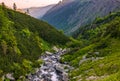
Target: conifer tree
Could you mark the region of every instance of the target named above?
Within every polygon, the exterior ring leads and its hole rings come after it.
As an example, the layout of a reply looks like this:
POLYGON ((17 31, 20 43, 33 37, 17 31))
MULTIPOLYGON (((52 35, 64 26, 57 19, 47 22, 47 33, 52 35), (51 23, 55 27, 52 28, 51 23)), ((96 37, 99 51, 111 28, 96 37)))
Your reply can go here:
POLYGON ((16 4, 14 2, 13 7, 13 9, 16 10, 17 8, 16 4))
POLYGON ((29 9, 27 9, 27 14, 29 14, 29 9))
POLYGON ((5 7, 5 5, 3 1, 2 3, 2 7, 5 7))

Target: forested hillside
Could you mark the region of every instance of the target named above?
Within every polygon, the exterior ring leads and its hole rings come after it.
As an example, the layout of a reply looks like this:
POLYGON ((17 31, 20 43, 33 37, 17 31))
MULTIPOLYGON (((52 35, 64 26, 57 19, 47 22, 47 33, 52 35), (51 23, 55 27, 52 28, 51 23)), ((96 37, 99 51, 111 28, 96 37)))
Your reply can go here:
MULTIPOLYGON (((17 80, 21 75, 25 75, 33 70, 34 67, 38 67, 40 62, 42 61, 36 60, 40 57, 41 53, 45 51, 46 50, 50 50, 50 48, 54 45, 63 45, 70 40, 69 39, 69 38, 64 35, 63 34, 62 32, 58 31, 50 25, 47 23, 36 19, 31 17, 30 16, 23 13, 18 12, 10 9, 8 9, 3 5, 4 6, 0 6, 0 77, 8 73, 13 73, 13 75, 16 79, 17 80)), ((0 80, 1 81, 1 78, 0 80)))
POLYGON ((81 42, 79 45, 74 43, 70 43, 67 45, 73 47, 71 52, 66 55, 63 56, 61 60, 61 62, 67 62, 74 67, 74 70, 73 70, 69 72, 70 80, 71 81, 108 81, 119 81, 120 79, 119 77, 120 73, 120 57, 119 59, 120 53, 120 16, 120 12, 116 12, 118 13, 112 13, 107 16, 103 18, 97 18, 93 23, 83 27, 81 27, 79 32, 75 35, 73 36, 77 37, 78 41, 81 42))
MULTIPOLYGON (((71 35, 73 36, 69 38, 63 34, 63 32, 57 30, 46 22, 36 19, 27 14, 18 12, 14 10, 9 9, 4 5, 0 6, 0 81, 5 80, 5 81, 9 81, 7 77, 11 78, 10 77, 11 74, 15 79, 13 80, 18 81, 25 81, 25 79, 29 79, 29 81, 36 79, 37 80, 43 80, 47 81, 51 80, 54 81, 58 80, 63 81, 113 81, 119 81, 120 79, 119 77, 120 73, 120 39, 120 12, 116 12, 117 11, 119 11, 119 0, 106 0, 105 1, 105 5, 110 1, 109 6, 108 4, 106 8, 103 6, 98 6, 100 10, 103 10, 103 14, 102 13, 98 16, 95 16, 96 12, 99 13, 99 11, 94 12, 94 15, 89 15, 89 13, 82 19, 82 21, 86 21, 86 18, 90 18, 94 17, 93 20, 86 24, 82 26, 81 25, 77 26, 77 30, 71 35), (54 51, 50 49, 54 46, 61 47, 66 47, 66 49, 57 49, 57 53, 53 53, 43 54, 46 50, 49 51, 54 51), (39 67, 38 71, 34 72, 36 67, 39 67), (111 4, 114 5, 114 8, 111 7, 111 4), (30 73, 30 77, 28 77, 29 75, 28 74, 30 73), (106 13, 105 15, 104 13, 105 11, 106 13), (113 12, 110 11, 113 10, 113 12), (106 11, 107 8, 107 13, 106 11)), ((84 13, 86 13, 87 9, 89 11, 88 6, 90 6, 90 12, 94 7, 97 11, 99 9, 92 5, 95 4, 99 4, 99 1, 103 3, 104 1, 96 0, 84 0, 86 1, 81 0, 82 4, 80 4, 76 3, 80 1, 76 0, 74 4, 78 4, 78 5, 77 7, 72 7, 69 12, 65 12, 70 10, 69 9, 68 7, 67 7, 63 9, 64 14, 62 14, 66 17, 68 17, 67 13, 68 14, 75 12, 73 11, 84 5, 85 10, 81 8, 76 15, 70 17, 71 27, 70 26, 70 30, 72 26, 74 29, 74 20, 77 21, 81 18, 79 16, 83 17, 84 13), (83 10, 84 12, 83 14, 82 12, 83 10)), ((66 5, 61 2, 60 1, 58 8, 57 6, 51 9, 59 10, 57 9, 61 8, 65 7, 65 6, 66 5)), ((67 4, 66 7, 69 4, 72 4, 74 0, 70 0, 70 1, 63 0, 63 2, 67 4)), ((61 16, 61 21, 67 21, 67 20, 63 18, 63 20, 61 16)), ((60 24, 58 23, 61 28, 65 24, 60 24)), ((57 14, 59 15, 63 12, 61 11, 57 14)), ((58 15, 54 15, 54 17, 56 16, 58 15)))

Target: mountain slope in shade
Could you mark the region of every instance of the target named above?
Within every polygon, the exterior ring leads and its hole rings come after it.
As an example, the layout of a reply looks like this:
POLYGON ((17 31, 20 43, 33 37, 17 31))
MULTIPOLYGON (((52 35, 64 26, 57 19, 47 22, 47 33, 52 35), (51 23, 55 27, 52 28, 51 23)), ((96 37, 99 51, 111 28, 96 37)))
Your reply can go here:
MULTIPOLYGON (((43 17, 44 14, 55 5, 53 4, 54 5, 50 5, 43 7, 35 7, 27 8, 29 9, 29 13, 32 17, 39 18, 43 17)), ((26 9, 24 9, 22 10, 26 12, 28 10, 26 9)))
POLYGON ((111 12, 115 12, 119 10, 120 8, 120 0, 73 0, 69 2, 70 1, 64 0, 67 2, 64 2, 64 1, 58 4, 48 11, 48 12, 41 18, 57 28, 58 29, 62 29, 64 30, 66 34, 70 34, 75 31, 81 26, 83 26, 90 23, 97 17, 101 17, 105 16, 111 12))

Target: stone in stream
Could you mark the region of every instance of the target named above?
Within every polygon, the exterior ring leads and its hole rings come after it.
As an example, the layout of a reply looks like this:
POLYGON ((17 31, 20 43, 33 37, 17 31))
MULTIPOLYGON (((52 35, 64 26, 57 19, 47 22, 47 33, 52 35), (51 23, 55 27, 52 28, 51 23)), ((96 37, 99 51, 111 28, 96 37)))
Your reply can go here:
POLYGON ((37 77, 32 80, 34 81, 39 81, 41 80, 37 77))
POLYGON ((63 72, 64 71, 59 68, 55 68, 56 70, 57 75, 61 76, 61 75, 63 72))
POLYGON ((57 52, 59 51, 59 50, 55 45, 52 49, 57 52))
POLYGON ((63 71, 62 77, 63 75, 63 81, 68 81, 69 79, 68 78, 68 74, 64 72, 63 71))
POLYGON ((29 77, 29 81, 68 81, 68 77, 66 72, 69 71, 67 69, 69 69, 69 68, 70 67, 61 63, 59 62, 61 61, 59 61, 61 57, 60 56, 66 52, 66 48, 65 50, 59 49, 57 53, 53 54, 49 52, 45 52, 48 54, 41 56, 41 60, 42 58, 44 62, 42 65, 38 70, 37 68, 35 73, 28 76, 29 77), (63 68, 67 67, 69 67, 66 69, 63 68))
POLYGON ((51 67, 50 67, 48 71, 49 72, 55 72, 55 69, 51 67))
POLYGON ((45 54, 50 55, 54 54, 53 53, 46 51, 45 54))
POLYGON ((50 74, 45 74, 41 75, 44 80, 47 81, 52 81, 51 78, 52 75, 50 74))

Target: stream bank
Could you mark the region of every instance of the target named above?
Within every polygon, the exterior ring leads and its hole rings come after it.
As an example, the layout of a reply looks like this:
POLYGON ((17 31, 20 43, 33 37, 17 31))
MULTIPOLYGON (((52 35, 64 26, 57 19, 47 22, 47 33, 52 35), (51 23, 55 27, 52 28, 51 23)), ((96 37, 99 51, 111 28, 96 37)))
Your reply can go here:
POLYGON ((70 69, 74 69, 72 67, 66 64, 60 63, 61 55, 63 55, 67 53, 69 51, 66 49, 59 49, 58 51, 54 53, 47 52, 46 51, 44 55, 39 58, 42 59, 44 62, 39 69, 38 67, 36 71, 34 74, 29 74, 27 77, 27 81, 69 81, 68 73, 70 69))

